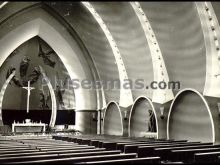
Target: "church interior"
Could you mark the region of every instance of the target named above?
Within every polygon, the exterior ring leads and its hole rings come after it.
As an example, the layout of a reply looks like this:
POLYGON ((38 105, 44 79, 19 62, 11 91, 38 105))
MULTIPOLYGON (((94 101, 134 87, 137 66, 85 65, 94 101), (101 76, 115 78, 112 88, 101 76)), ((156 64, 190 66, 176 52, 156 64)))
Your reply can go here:
POLYGON ((76 2, 44 2, 40 1, 12 2, 0 1, 0 164, 47 164, 54 163, 89 164, 149 164, 156 163, 161 164, 220 163, 220 13, 220 2, 214 2, 93 2, 80 1, 76 2))

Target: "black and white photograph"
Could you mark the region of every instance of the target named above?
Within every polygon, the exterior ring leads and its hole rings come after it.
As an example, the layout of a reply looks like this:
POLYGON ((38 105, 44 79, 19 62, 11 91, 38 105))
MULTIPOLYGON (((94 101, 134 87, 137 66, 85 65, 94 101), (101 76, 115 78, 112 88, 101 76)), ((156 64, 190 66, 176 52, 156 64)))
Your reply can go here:
POLYGON ((0 1, 0 164, 202 164, 206 163, 220 164, 220 2, 210 1, 87 1, 0 1))

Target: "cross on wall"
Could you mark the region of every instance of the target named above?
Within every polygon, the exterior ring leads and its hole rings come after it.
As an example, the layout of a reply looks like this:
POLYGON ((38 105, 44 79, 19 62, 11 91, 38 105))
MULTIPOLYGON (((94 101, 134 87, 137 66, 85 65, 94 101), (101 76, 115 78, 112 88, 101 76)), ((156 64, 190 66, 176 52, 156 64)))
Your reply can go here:
POLYGON ((26 87, 21 87, 27 90, 28 91, 27 96, 27 113, 29 113, 29 105, 30 95, 30 91, 36 88, 32 87, 30 87, 30 79, 28 82, 28 86, 26 87))

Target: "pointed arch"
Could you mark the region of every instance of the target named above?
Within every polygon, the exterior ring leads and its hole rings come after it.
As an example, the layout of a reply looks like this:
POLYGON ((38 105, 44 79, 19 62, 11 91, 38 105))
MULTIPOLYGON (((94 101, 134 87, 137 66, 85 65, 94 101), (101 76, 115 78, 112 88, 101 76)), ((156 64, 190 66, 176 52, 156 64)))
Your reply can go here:
MULTIPOLYGON (((84 66, 85 62, 83 58, 83 53, 77 42, 72 38, 68 31, 63 30, 63 26, 45 11, 45 10, 38 8, 38 10, 44 10, 39 16, 35 12, 35 17, 33 20, 25 22, 9 32, 0 39, 1 46, 0 47, 1 52, 2 52, 0 60, 0 67, 2 64, 14 49, 21 45, 23 43, 36 36, 38 36, 45 40, 58 55, 65 66, 70 75, 71 79, 75 79, 80 80, 88 78, 92 78, 91 72, 88 66, 84 66), (42 17, 42 13, 46 13, 47 17, 42 17)), ((96 95, 96 92, 83 89, 80 87, 75 90, 76 94, 76 109, 96 109, 97 107, 96 102, 98 98, 93 96, 96 95), (92 100, 89 102, 85 102, 89 99, 92 100)))
POLYGON ((90 2, 82 2, 82 3, 89 11, 95 19, 103 31, 108 41, 113 53, 118 70, 120 82, 120 94, 119 105, 123 107, 127 107, 131 105, 131 102, 133 102, 133 99, 131 89, 125 89, 123 86, 125 82, 126 79, 128 79, 128 77, 124 62, 120 52, 118 48, 117 44, 107 26, 101 17, 90 2))
MULTIPOLYGON (((158 139, 158 122, 156 111, 152 102, 148 97, 144 96, 139 96, 134 102, 131 108, 130 114, 129 117, 128 133, 129 136, 131 136, 131 128, 132 122, 131 124, 132 115, 134 112, 137 104, 143 102, 143 101, 147 101, 152 109, 153 112, 155 117, 156 123, 156 136, 158 139)), ((146 109, 143 110, 146 111, 146 109)))
POLYGON ((113 135, 122 136, 124 131, 123 124, 122 112, 121 111, 119 106, 117 102, 113 101, 112 101, 110 102, 109 102, 104 112, 104 121, 103 126, 104 130, 104 134, 111 135, 113 135))
POLYGON ((171 104, 170 107, 168 115, 167 124, 167 139, 172 138, 174 137, 170 137, 171 132, 170 131, 170 127, 180 126, 184 129, 180 130, 179 128, 177 133, 176 131, 175 134, 179 136, 179 134, 186 136, 190 137, 192 133, 197 137, 202 133, 206 135, 206 137, 200 137, 206 140, 208 139, 212 139, 213 144, 215 141, 215 131, 214 122, 210 108, 206 100, 202 95, 201 93, 194 89, 190 88, 186 88, 178 92, 171 104), (184 98, 183 98, 185 93, 186 95, 188 91, 192 95, 189 95, 185 98, 189 98, 186 101, 194 99, 198 100, 203 109, 193 109, 187 110, 187 108, 182 109, 180 108, 179 107, 178 112, 176 108, 176 114, 177 112, 176 118, 180 124, 176 123, 171 125, 171 119, 173 120, 174 118, 173 113, 175 113, 175 109, 174 109, 176 104, 184 104, 184 98), (212 130, 208 130, 211 132, 211 135, 205 131, 204 133, 204 128, 200 125, 202 124, 206 126, 206 128, 210 126, 212 130), (190 132, 190 130, 187 130, 186 125, 191 128, 193 127, 193 132, 190 132), (202 117, 206 119, 206 121, 201 120, 201 116, 202 117), (188 115, 186 116, 188 117, 183 117, 184 114, 188 115), (195 117, 190 119, 191 115, 193 117, 195 117), (179 99, 183 99, 182 101, 178 100, 179 99), (201 105, 202 102, 205 105, 201 105), (206 113, 206 114, 203 113, 207 112, 206 113), (179 110, 179 115, 178 113, 179 110), (182 118, 183 120, 180 119, 182 118), (186 120, 189 119, 191 120, 186 120), (207 122, 209 123, 204 123, 207 122))

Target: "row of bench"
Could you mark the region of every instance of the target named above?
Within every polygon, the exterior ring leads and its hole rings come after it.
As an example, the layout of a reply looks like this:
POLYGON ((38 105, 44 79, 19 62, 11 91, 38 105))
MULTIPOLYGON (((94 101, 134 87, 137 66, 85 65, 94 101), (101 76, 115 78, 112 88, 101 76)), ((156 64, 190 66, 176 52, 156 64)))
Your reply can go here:
POLYGON ((107 150, 119 150, 125 154, 132 153, 136 153, 138 158, 153 157, 160 157, 162 162, 195 163, 220 163, 220 145, 215 144, 211 143, 191 142, 187 142, 186 140, 177 140, 155 139, 157 140, 149 139, 137 138, 133 139, 124 137, 100 136, 92 136, 88 135, 88 136, 82 135, 84 136, 53 136, 54 139, 66 141, 73 142, 81 144, 86 144, 92 146, 103 148, 107 150))
POLYGON ((50 138, 28 139, 22 139, 0 140, 0 164, 31 164, 36 163, 40 164, 55 163, 93 164, 98 164, 103 163, 107 164, 130 163, 128 164, 137 163, 172 163, 170 162, 179 163, 202 163, 206 162, 216 163, 220 163, 220 145, 211 143, 189 142, 186 140, 175 140, 157 139, 135 138, 95 135, 82 135, 74 136, 76 135, 60 136, 61 135, 50 138))
POLYGON ((108 150, 105 148, 100 148, 92 146, 85 144, 81 144, 73 142, 67 142, 62 140, 48 139, 23 139, 19 140, 4 140, 0 141, 0 164, 31 164, 35 163, 39 164, 58 163, 72 163, 76 164, 95 163, 115 164, 120 163, 134 163, 132 162, 139 163, 160 163, 160 157, 142 158, 137 158, 137 153, 126 153, 128 154, 123 153, 119 150, 108 150))

